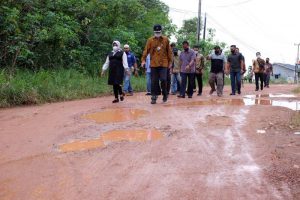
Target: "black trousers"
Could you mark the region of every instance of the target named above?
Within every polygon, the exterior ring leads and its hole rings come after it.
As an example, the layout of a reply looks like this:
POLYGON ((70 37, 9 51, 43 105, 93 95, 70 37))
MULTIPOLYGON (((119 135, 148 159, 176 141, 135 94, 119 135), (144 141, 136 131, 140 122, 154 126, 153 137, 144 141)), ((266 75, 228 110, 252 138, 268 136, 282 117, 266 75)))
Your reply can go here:
POLYGON ((203 81, 202 74, 195 73, 195 80, 196 78, 195 84, 196 86, 196 80, 198 84, 198 94, 202 94, 203 85, 203 81))
POLYGON ((195 74, 193 73, 181 73, 181 77, 182 81, 180 94, 181 96, 185 96, 186 90, 186 85, 187 87, 187 94, 188 96, 192 96, 193 95, 193 91, 195 82, 195 74))
POLYGON ((123 91, 122 93, 122 89, 121 85, 115 84, 114 83, 113 88, 114 94, 116 99, 118 99, 118 96, 121 95, 122 95, 123 91))
POLYGON ((259 88, 259 79, 260 81, 260 88, 262 91, 263 89, 264 80, 263 73, 255 73, 255 78, 256 90, 258 90, 259 88))
POLYGON ((161 90, 162 92, 162 93, 165 97, 167 94, 167 68, 165 67, 151 67, 151 95, 153 96, 157 96, 161 94, 161 90), (159 83, 160 81, 160 85, 159 83))

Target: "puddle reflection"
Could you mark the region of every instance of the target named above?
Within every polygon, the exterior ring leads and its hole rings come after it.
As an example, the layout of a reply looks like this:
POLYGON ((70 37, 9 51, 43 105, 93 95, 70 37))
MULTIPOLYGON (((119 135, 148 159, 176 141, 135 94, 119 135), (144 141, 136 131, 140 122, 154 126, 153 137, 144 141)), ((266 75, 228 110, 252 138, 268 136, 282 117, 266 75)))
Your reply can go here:
POLYGON ((98 139, 89 140, 85 141, 78 141, 61 145, 58 149, 63 152, 80 151, 93 149, 98 148, 102 148, 108 145, 113 142, 125 141, 132 142, 142 142, 146 141, 159 140, 163 138, 163 134, 156 130, 113 130, 115 131, 110 131, 102 134, 100 138, 98 139))
POLYGON ((93 113, 82 116, 82 118, 95 121, 97 123, 103 123, 118 122, 122 122, 126 121, 135 120, 139 118, 144 116, 149 113, 149 112, 145 110, 135 109, 110 109, 102 112, 93 113))

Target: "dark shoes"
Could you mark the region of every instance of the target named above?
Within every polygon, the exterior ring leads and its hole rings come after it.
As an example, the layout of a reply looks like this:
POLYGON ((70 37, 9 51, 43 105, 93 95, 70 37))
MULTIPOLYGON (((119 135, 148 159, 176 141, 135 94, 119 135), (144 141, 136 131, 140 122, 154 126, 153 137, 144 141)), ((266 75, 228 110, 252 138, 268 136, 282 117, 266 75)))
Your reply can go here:
POLYGON ((119 101, 119 99, 116 99, 111 102, 113 103, 118 103, 119 101))
POLYGON ((192 96, 188 96, 188 98, 192 98, 192 96))
POLYGON ((210 95, 214 93, 213 92, 217 91, 215 89, 211 89, 209 93, 210 95))
POLYGON ((163 96, 163 102, 167 102, 168 96, 166 95, 167 96, 163 96))
POLYGON ((122 93, 121 97, 120 95, 120 100, 123 101, 124 99, 125 93, 122 93))
POLYGON ((126 96, 133 96, 133 92, 129 92, 129 94, 128 92, 126 96))
POLYGON ((185 98, 185 96, 181 95, 176 96, 179 98, 185 98))
POLYGON ((234 93, 230 93, 231 96, 236 94, 234 93))
POLYGON ((203 93, 198 93, 197 96, 201 96, 202 94, 203 93))
POLYGON ((144 94, 148 96, 152 94, 148 92, 149 93, 144 94))
POLYGON ((241 93, 241 91, 238 91, 239 96, 241 93))
POLYGON ((151 104, 156 104, 157 96, 152 96, 151 99, 151 104))

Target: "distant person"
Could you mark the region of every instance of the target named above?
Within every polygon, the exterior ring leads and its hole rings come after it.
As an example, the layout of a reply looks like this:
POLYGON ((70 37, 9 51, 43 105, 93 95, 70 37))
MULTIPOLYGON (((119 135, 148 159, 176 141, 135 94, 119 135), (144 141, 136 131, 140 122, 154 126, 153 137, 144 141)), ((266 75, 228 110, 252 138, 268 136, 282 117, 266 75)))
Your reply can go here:
POLYGON ((136 77, 137 75, 137 63, 135 55, 130 51, 130 48, 128 44, 125 44, 124 47, 124 52, 125 52, 127 56, 128 66, 130 70, 129 72, 124 74, 124 89, 123 89, 127 96, 131 96, 133 95, 133 91, 130 80, 131 80, 132 73, 135 72, 136 77))
POLYGON ((260 89, 263 90, 263 74, 265 70, 265 63, 264 59, 261 58, 261 54, 262 53, 258 52, 256 54, 256 59, 254 59, 252 63, 253 63, 253 66, 252 66, 254 74, 255 74, 255 81, 256 87, 255 91, 258 91, 259 89, 259 80, 260 82, 260 89))
MULTIPOLYGON (((244 56, 240 51, 238 47, 236 49, 237 53, 240 53, 242 57, 243 63, 242 69, 246 69, 245 58, 244 56)), ((246 71, 247 70, 243 70, 241 74, 241 85, 243 88, 244 80, 244 75, 246 71)))
POLYGON ((166 102, 168 98, 167 83, 167 74, 168 68, 171 68, 172 64, 172 52, 169 40, 166 36, 162 36, 162 25, 154 25, 153 29, 154 31, 154 36, 149 38, 145 47, 141 61, 143 66, 145 64, 147 55, 150 54, 151 60, 151 97, 151 104, 156 104, 157 98, 160 94, 162 89, 163 97, 163 102, 166 102), (161 90, 160 88, 159 81, 161 81, 161 90))
POLYGON ((213 94, 214 91, 216 91, 215 86, 215 82, 217 82, 217 94, 220 98, 223 94, 224 82, 224 67, 226 64, 226 58, 224 54, 222 52, 220 47, 218 46, 217 45, 214 49, 214 51, 208 56, 207 57, 208 60, 211 60, 211 68, 209 78, 209 83, 211 88, 210 93, 211 94, 213 94))
POLYGON ((111 102, 114 103, 118 103, 119 101, 119 94, 120 96, 120 100, 123 101, 124 99, 124 95, 126 95, 122 92, 122 88, 121 86, 123 82, 124 75, 124 71, 126 71, 129 75, 129 70, 130 70, 128 66, 127 57, 126 53, 122 51, 120 42, 118 41, 114 41, 112 45, 113 45, 113 51, 109 53, 103 66, 101 75, 104 76, 106 70, 109 68, 108 84, 113 86, 113 92, 114 90, 115 99, 111 102))
POLYGON ((266 61, 264 73, 264 87, 270 88, 269 87, 270 78, 271 74, 273 77, 273 69, 272 65, 269 60, 269 58, 266 58, 266 61))
POLYGON ((237 83, 237 90, 238 94, 241 94, 241 74, 247 70, 243 68, 244 64, 243 63, 243 58, 241 54, 237 53, 235 45, 231 45, 230 49, 231 53, 228 57, 227 61, 226 74, 229 74, 230 72, 231 85, 231 89, 232 91, 230 95, 235 95, 236 93, 236 81, 237 83))
POLYGON ((146 69, 146 79, 147 87, 147 91, 146 95, 151 95, 151 72, 150 61, 151 57, 150 59, 150 54, 148 54, 146 58, 146 65, 145 63, 146 67, 145 65, 146 69))
POLYGON ((180 62, 179 57, 181 52, 176 48, 173 48, 173 59, 171 71, 171 94, 175 96, 178 90, 178 85, 180 88, 181 84, 180 67, 180 62))
POLYGON ((192 98, 193 94, 193 89, 195 78, 195 63, 196 55, 194 51, 195 50, 190 49, 189 44, 186 40, 182 43, 184 51, 182 52, 181 53, 179 59, 180 59, 181 73, 181 79, 182 81, 180 95, 177 96, 180 98, 185 98, 186 90, 187 81, 188 83, 187 92, 188 98, 192 98))
POLYGON ((194 50, 196 55, 196 59, 195 66, 196 66, 195 73, 195 78, 194 85, 195 85, 194 89, 196 89, 196 81, 198 85, 198 94, 196 95, 200 96, 202 95, 203 85, 203 77, 205 65, 204 66, 205 59, 203 55, 200 52, 199 46, 195 45, 193 49, 194 50))

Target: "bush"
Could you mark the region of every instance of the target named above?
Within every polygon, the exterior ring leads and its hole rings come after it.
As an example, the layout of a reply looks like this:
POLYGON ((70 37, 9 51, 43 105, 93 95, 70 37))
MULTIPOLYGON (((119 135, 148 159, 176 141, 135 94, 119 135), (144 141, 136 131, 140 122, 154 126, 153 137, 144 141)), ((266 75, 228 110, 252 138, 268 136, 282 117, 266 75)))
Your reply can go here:
MULTIPOLYGON (((111 94, 112 90, 111 86, 107 85, 107 77, 100 78, 98 75, 91 76, 87 73, 83 73, 73 69, 58 69, 56 70, 42 70, 35 72, 27 70, 17 70, 14 76, 10 76, 6 71, 2 70, 0 73, 0 107, 7 107, 17 105, 22 105, 39 104, 47 102, 53 102, 87 98, 96 97, 104 95, 111 94)), ((132 84, 135 91, 145 91, 146 87, 146 81, 144 76, 142 77, 132 78, 132 84)))

